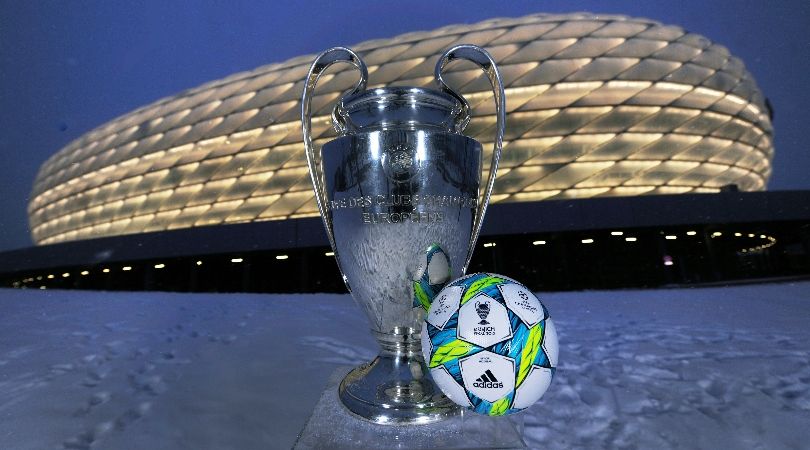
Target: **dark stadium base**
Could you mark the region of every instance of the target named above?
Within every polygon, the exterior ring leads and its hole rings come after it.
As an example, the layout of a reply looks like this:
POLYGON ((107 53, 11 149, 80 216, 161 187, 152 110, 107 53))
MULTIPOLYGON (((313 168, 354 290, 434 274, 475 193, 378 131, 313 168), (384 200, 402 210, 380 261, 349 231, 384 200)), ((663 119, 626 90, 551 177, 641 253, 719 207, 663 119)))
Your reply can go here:
MULTIPOLYGON (((531 289, 549 291, 636 288, 743 283, 756 280, 810 277, 810 191, 799 191, 630 197, 500 204, 491 205, 468 272, 484 271, 504 274, 526 283, 531 289)), ((242 292, 279 293, 346 292, 319 218, 302 219, 203 227, 155 233, 136 234, 56 244, 0 253, 0 286, 37 289, 142 290, 189 292, 242 292)))

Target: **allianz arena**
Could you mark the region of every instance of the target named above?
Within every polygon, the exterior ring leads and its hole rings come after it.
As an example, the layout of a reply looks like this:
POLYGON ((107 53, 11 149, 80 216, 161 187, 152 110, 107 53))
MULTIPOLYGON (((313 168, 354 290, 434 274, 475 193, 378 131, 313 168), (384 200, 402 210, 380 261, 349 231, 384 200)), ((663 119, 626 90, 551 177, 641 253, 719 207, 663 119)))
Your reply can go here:
MULTIPOLYGON (((456 25, 353 45, 369 66, 369 86, 392 85, 433 86, 433 65, 444 49, 463 42, 484 46, 498 62, 506 88, 508 117, 504 151, 492 202, 524 202, 562 198, 715 192, 732 184, 745 191, 763 190, 771 173, 772 128, 765 99, 741 61, 722 46, 680 28, 645 19, 587 14, 568 14, 490 20, 472 25, 456 25)), ((39 244, 221 224, 317 216, 304 155, 299 117, 303 80, 314 56, 308 55, 220 79, 156 102, 111 121, 73 141, 43 164, 35 181, 28 210, 34 242, 39 244)), ((490 90, 480 70, 459 62, 451 67, 446 80, 470 101, 475 116, 465 132, 490 147, 495 121, 490 90)), ((333 137, 329 113, 339 94, 354 84, 357 73, 348 69, 330 71, 321 79, 313 105, 313 133, 319 145, 333 137)))

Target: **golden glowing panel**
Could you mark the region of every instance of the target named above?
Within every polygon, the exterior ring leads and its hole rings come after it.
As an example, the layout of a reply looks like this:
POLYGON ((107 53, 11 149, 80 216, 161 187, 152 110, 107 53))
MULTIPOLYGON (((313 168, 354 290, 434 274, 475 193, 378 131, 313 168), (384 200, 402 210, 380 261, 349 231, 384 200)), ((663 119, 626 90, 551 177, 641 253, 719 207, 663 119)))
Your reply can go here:
MULTIPOLYGON (((432 86, 433 64, 446 48, 464 42, 486 47, 497 61, 507 89, 507 126, 501 170, 492 198, 493 203, 604 196, 714 192, 731 183, 743 190, 763 190, 771 173, 772 127, 764 97, 740 60, 704 37, 646 19, 580 13, 491 20, 472 25, 456 25, 353 45, 369 66, 369 86, 394 85, 432 86)), ((28 206, 33 239, 40 244, 102 236, 261 220, 317 216, 305 163, 299 118, 303 79, 314 56, 303 56, 217 80, 146 106, 107 123, 73 141, 41 166, 28 206)), ((494 109, 486 78, 469 64, 457 63, 445 74, 449 84, 464 94, 475 111, 466 133, 490 148, 495 124, 494 109)), ((356 73, 341 67, 324 74, 313 102, 313 137, 318 145, 334 137, 328 114, 339 95, 356 83, 356 73)))

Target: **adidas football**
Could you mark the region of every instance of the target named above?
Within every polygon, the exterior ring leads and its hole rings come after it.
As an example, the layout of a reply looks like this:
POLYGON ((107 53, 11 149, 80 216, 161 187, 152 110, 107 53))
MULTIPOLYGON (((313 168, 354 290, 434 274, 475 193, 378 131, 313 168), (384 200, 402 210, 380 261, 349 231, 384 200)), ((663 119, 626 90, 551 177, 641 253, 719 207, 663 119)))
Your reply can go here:
POLYGON ((546 308, 527 287, 505 276, 486 273, 476 273, 451 282, 436 295, 428 311, 422 331, 422 349, 434 381, 451 400, 478 413, 495 416, 518 412, 537 402, 548 389, 556 369, 558 356, 558 343, 555 328, 546 308))

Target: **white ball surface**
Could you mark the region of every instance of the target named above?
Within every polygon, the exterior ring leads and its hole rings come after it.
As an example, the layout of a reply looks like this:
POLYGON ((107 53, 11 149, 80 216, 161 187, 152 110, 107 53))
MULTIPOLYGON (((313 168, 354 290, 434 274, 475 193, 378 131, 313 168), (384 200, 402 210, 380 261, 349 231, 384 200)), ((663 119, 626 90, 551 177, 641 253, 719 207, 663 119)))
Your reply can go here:
POLYGON ((482 414, 501 415, 518 412, 537 402, 549 388, 557 366, 559 349, 555 326, 545 307, 529 289, 515 280, 497 274, 477 273, 451 282, 435 296, 426 317, 422 332, 422 349, 434 381, 450 399, 460 405, 482 414))

